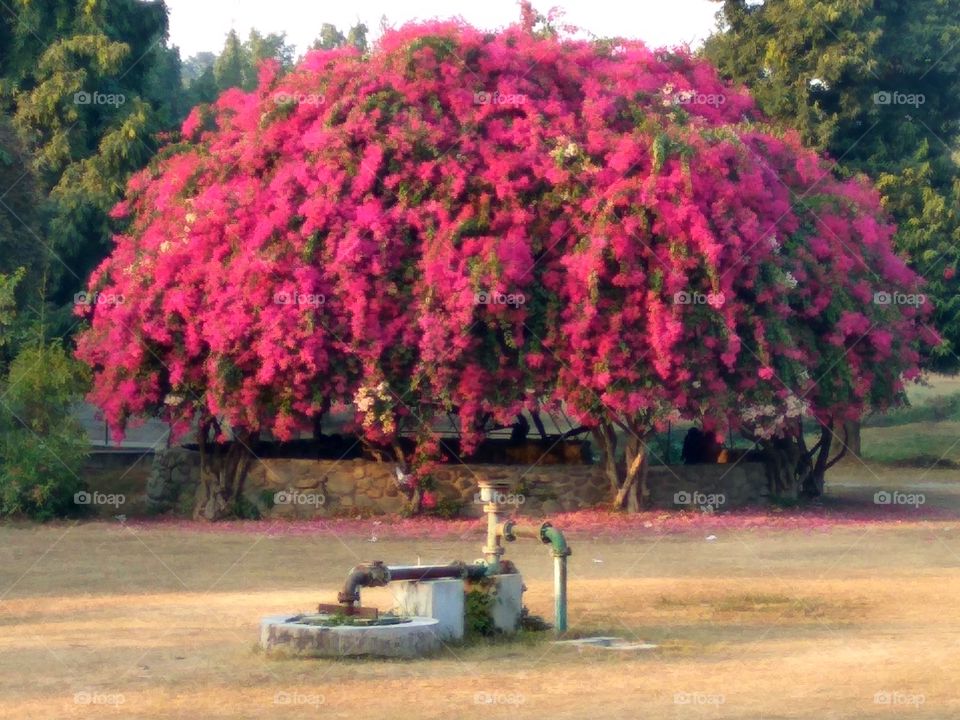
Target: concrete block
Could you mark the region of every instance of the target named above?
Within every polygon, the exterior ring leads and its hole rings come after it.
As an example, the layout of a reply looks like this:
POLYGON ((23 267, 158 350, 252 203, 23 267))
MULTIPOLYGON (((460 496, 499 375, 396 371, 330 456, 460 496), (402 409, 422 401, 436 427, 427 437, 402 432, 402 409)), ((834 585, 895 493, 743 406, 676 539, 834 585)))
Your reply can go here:
POLYGON ((464 635, 465 596, 464 582, 459 579, 444 579, 413 581, 398 581, 390 584, 390 589, 394 596, 398 613, 407 616, 435 618, 438 622, 436 631, 442 640, 461 640, 464 635))
POLYGON ((492 612, 494 625, 498 631, 509 634, 516 633, 519 628, 523 605, 522 595, 524 590, 522 576, 517 573, 491 576, 495 584, 492 590, 494 597, 492 612))

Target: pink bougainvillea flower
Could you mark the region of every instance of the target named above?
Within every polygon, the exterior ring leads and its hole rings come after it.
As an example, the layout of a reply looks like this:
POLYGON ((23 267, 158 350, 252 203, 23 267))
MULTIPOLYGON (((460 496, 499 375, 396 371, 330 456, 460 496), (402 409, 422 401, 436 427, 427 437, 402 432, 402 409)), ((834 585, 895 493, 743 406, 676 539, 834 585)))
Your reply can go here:
POLYGON ((916 370, 926 307, 873 299, 918 293, 919 280, 891 250, 892 230, 875 191, 858 180, 840 180, 796 135, 765 124, 746 91, 725 84, 705 61, 684 51, 651 50, 638 41, 595 42, 532 30, 528 20, 493 34, 456 21, 413 24, 385 33, 368 55, 347 49, 311 52, 290 73, 265 65, 254 91, 229 90, 210 106, 192 110, 179 138, 132 180, 114 215, 121 224, 112 254, 91 277, 90 290, 124 297, 125 303, 92 305, 77 354, 94 369, 93 400, 119 436, 130 417, 160 413, 181 433, 212 416, 225 428, 290 437, 313 428, 331 408, 353 408, 357 429, 369 443, 391 444, 402 434, 415 438, 423 466, 440 451, 434 428, 454 417, 463 450, 468 453, 491 425, 510 423, 523 409, 559 405, 590 426, 618 423, 639 437, 680 416, 722 428, 749 425, 745 407, 787 412, 788 399, 802 396, 815 417, 855 416, 871 404, 891 403, 916 370), (726 98, 724 103, 691 103, 690 95, 726 98))

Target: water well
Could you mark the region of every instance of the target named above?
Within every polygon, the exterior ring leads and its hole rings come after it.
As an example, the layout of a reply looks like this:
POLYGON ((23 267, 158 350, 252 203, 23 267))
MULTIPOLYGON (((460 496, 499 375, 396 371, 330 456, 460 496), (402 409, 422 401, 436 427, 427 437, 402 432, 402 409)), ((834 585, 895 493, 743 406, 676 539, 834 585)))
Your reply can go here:
POLYGON ((507 483, 482 479, 479 484, 487 521, 487 535, 482 559, 472 563, 456 562, 446 565, 386 565, 380 561, 363 563, 351 569, 336 604, 319 604, 317 613, 270 616, 261 621, 261 646, 267 650, 319 657, 370 656, 393 657, 417 657, 437 651, 444 641, 455 641, 464 638, 468 593, 483 594, 493 628, 500 633, 511 634, 519 630, 523 611, 523 580, 513 563, 504 559, 505 543, 522 538, 534 539, 551 546, 555 566, 554 581, 555 594, 554 629, 560 635, 567 630, 566 569, 570 551, 563 534, 548 522, 537 525, 520 524, 505 518, 505 500, 510 489, 507 483), (388 614, 361 604, 361 588, 389 586, 395 598, 396 607, 388 614))

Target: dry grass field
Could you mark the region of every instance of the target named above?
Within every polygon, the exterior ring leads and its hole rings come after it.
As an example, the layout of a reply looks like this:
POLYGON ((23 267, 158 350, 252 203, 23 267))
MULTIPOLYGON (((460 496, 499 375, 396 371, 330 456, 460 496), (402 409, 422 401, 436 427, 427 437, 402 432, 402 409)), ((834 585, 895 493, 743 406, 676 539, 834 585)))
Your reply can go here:
MULTIPOLYGON (((656 650, 621 651, 554 646, 548 633, 513 642, 449 646, 437 657, 413 661, 277 659, 257 651, 257 620, 268 613, 309 609, 318 600, 332 601, 346 570, 361 559, 425 563, 478 557, 481 536, 439 532, 402 536, 367 519, 336 533, 258 523, 209 529, 183 524, 112 522, 0 525, 0 718, 512 718, 725 718, 775 720, 791 718, 960 718, 960 521, 960 493, 955 470, 896 470, 847 466, 837 474, 829 505, 839 508, 838 521, 787 511, 744 521, 702 516, 678 530, 653 513, 631 520, 630 530, 579 529, 571 534, 571 636, 608 634, 657 644, 656 650), (844 517, 847 507, 863 506, 879 488, 923 488, 926 506, 893 508, 885 516, 844 517)), ((550 618, 552 561, 543 547, 517 543, 509 552, 524 574, 530 610, 550 618)), ((364 603, 390 607, 388 589, 366 591, 364 603)))

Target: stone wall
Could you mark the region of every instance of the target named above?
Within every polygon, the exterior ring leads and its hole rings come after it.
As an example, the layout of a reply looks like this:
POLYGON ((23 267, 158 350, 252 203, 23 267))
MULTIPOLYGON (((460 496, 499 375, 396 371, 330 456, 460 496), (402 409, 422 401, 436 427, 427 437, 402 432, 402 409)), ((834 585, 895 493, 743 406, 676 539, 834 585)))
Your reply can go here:
MULTIPOLYGON (((254 463, 245 483, 245 496, 265 517, 302 518, 401 513, 407 502, 395 484, 394 465, 359 459, 345 460, 263 459, 254 463)), ((598 465, 509 466, 508 465, 445 465, 434 473, 437 499, 449 509, 469 518, 482 516, 482 506, 478 498, 478 475, 508 482, 513 489, 506 501, 515 505, 519 515, 540 517, 602 505, 610 499, 610 489, 598 465)), ((654 507, 723 510, 768 502, 766 477, 763 463, 743 462, 733 465, 651 466, 648 480, 654 507)), ((188 515, 199 478, 199 454, 181 447, 157 453, 146 489, 150 509, 188 515)))
MULTIPOLYGON (((265 459, 257 463, 247 478, 244 494, 269 516, 295 518, 341 516, 359 513, 390 514, 402 512, 406 501, 396 484, 393 464, 360 460, 318 460, 265 459)), ((479 497, 478 478, 484 476, 509 482, 513 490, 506 500, 516 505, 518 514, 538 517, 591 507, 604 501, 606 497, 605 482, 594 466, 580 465, 533 467, 476 464, 471 466, 446 466, 434 472, 437 500, 465 517, 480 517, 483 513, 479 497)))
POLYGON ((189 515, 192 509, 192 501, 199 483, 200 469, 199 453, 178 447, 160 450, 155 453, 151 470, 146 487, 146 503, 148 510, 155 513, 173 511, 181 515, 189 515))
POLYGON ((742 461, 734 464, 706 464, 671 466, 655 466, 650 468, 648 484, 651 502, 655 507, 721 511, 749 506, 766 505, 769 501, 769 487, 764 463, 755 461, 742 461))

